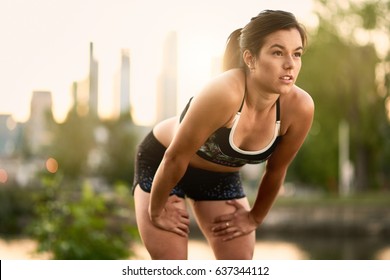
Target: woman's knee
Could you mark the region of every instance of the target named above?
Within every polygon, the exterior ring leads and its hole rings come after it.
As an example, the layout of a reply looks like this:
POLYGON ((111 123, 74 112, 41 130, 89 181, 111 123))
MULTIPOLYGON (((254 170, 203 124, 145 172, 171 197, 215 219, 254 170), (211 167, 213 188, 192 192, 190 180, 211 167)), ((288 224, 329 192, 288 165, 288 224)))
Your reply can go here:
MULTIPOLYGON (((223 241, 223 237, 215 235, 212 229, 215 225, 214 221, 217 216, 229 214, 235 211, 235 208, 224 201, 214 201, 212 202, 204 201, 194 202, 192 204, 194 212, 197 218, 198 223, 201 229, 213 251, 216 259, 240 259, 245 260, 253 258, 255 242, 255 232, 227 241, 223 241)), ((244 207, 248 207, 248 203, 244 198, 240 201, 244 207)))
POLYGON ((136 218, 139 232, 143 243, 149 254, 152 259, 160 260, 179 259, 187 259, 187 249, 188 239, 171 232, 165 231, 154 226, 149 219, 148 209, 150 194, 145 192, 137 186, 134 193, 135 198, 136 218))
POLYGON ((145 246, 152 260, 185 260, 188 258, 187 245, 188 241, 178 240, 172 239, 158 238, 158 242, 145 240, 144 243, 145 246))

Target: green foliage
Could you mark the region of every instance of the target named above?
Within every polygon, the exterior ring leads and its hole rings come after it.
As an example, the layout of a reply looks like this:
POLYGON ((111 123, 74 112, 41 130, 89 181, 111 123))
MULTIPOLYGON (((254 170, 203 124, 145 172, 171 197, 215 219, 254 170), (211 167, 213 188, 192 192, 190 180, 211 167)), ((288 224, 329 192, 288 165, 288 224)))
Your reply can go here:
POLYGON ((362 27, 367 30, 373 30, 385 27, 389 28, 389 20, 388 13, 390 10, 390 1, 386 0, 368 0, 356 3, 351 3, 351 9, 352 13, 356 13, 360 18, 362 27))
POLYGON ((29 224, 34 217, 33 211, 34 207, 34 198, 37 192, 39 191, 34 188, 22 189, 17 186, 2 186, 0 189, 0 234, 5 235, 20 235, 24 234, 25 229, 29 224))
POLYGON ((105 126, 109 133, 108 141, 104 144, 105 157, 99 169, 99 174, 105 177, 108 182, 114 182, 121 181, 130 183, 133 179, 134 170, 135 148, 138 140, 137 136, 136 128, 133 124, 130 117, 122 116, 119 121, 106 123, 105 126))
POLYGON ((63 123, 53 125, 53 140, 43 156, 49 156, 55 158, 59 167, 57 173, 53 175, 41 174, 43 178, 43 193, 39 196, 35 205, 35 212, 38 219, 31 225, 29 233, 39 242, 39 251, 46 251, 52 253, 54 259, 124 259, 131 255, 130 246, 137 234, 131 206, 132 201, 128 186, 118 185, 114 188, 105 189, 104 192, 96 192, 106 183, 113 185, 117 182, 126 182, 126 185, 132 181, 133 171, 134 152, 136 143, 136 129, 130 117, 122 117, 117 121, 102 122, 93 115, 80 116, 75 108, 72 109, 63 123), (96 178, 99 183, 95 188, 91 187, 84 178, 96 178))
POLYGON ((79 190, 68 183, 65 183, 57 176, 52 178, 45 178, 45 194, 37 203, 36 208, 38 219, 31 228, 32 236, 38 240, 40 252, 51 252, 54 259, 126 259, 131 255, 130 246, 136 235, 136 228, 132 225, 130 209, 130 196, 129 189, 124 186, 117 186, 115 192, 107 196, 95 192, 89 184, 84 182, 79 190))
POLYGON ((122 115, 119 120, 105 121, 101 121, 90 116, 79 116, 74 109, 69 114, 65 122, 56 126, 54 130, 54 140, 50 148, 50 155, 56 159, 59 165, 59 170, 68 178, 76 179, 86 176, 97 176, 109 183, 112 183, 120 181, 128 183, 132 181, 133 177, 134 159, 135 147, 138 140, 137 136, 139 132, 131 119, 130 115, 122 115))
POLYGON ((71 111, 68 116, 65 122, 61 124, 58 124, 54 130, 54 140, 51 149, 52 154, 59 164, 62 173, 67 177, 76 178, 85 173, 87 169, 87 160, 92 147, 94 147, 93 128, 95 124, 93 119, 89 117, 81 117, 77 115, 75 111, 71 111))
POLYGON ((291 179, 311 184, 324 186, 329 190, 337 190, 338 174, 338 135, 339 123, 344 120, 349 124, 350 134, 350 156, 355 169, 355 190, 361 191, 377 187, 380 183, 378 178, 384 178, 384 166, 389 165, 388 158, 383 152, 386 148, 389 137, 389 123, 384 106, 386 96, 378 93, 378 77, 375 72, 380 61, 373 44, 359 45, 352 39, 354 32, 359 26, 348 25, 352 32, 347 36, 343 36, 339 26, 345 27, 347 22, 342 20, 347 17, 351 22, 358 23, 361 16, 361 28, 372 30, 386 12, 378 13, 375 3, 371 1, 361 5, 352 5, 351 10, 342 10, 336 1, 323 1, 323 9, 319 15, 319 25, 315 33, 311 34, 309 49, 303 57, 303 65, 298 83, 301 87, 309 92, 312 96, 316 105, 316 110, 313 126, 304 145, 290 168, 289 175, 291 179))

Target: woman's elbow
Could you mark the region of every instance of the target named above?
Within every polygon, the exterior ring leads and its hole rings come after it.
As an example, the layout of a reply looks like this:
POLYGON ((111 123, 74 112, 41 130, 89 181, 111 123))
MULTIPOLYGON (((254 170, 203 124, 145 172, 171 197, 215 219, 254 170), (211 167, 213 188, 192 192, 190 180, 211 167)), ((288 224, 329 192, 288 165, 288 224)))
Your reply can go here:
POLYGON ((189 163, 189 158, 186 156, 182 154, 172 151, 168 149, 165 153, 163 159, 162 163, 166 166, 168 166, 171 168, 178 170, 186 170, 187 167, 189 163))

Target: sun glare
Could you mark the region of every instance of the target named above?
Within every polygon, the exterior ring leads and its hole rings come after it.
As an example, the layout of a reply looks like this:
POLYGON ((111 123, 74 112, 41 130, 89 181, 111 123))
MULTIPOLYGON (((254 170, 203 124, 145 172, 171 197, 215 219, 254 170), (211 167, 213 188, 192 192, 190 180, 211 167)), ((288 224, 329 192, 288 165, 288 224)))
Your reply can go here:
POLYGON ((179 90, 179 105, 178 103, 179 110, 185 105, 190 97, 196 95, 213 76, 215 76, 220 68, 221 58, 223 53, 223 49, 221 49, 222 42, 217 43, 215 39, 202 36, 189 36, 181 39, 178 46, 180 47, 178 57, 179 80, 178 84, 179 90))

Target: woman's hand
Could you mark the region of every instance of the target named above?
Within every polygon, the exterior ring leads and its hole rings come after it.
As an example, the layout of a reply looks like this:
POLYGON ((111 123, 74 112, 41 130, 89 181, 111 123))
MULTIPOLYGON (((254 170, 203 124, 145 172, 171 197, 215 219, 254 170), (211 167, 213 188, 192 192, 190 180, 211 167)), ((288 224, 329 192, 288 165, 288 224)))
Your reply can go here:
POLYGON ((186 210, 179 207, 182 200, 176 196, 172 194, 169 198, 164 208, 160 214, 155 216, 150 215, 151 222, 157 227, 164 230, 172 232, 184 237, 187 237, 189 232, 189 216, 186 210))
POLYGON ((235 200, 230 200, 226 202, 226 203, 235 207, 236 209, 233 213, 217 217, 214 221, 214 226, 211 228, 215 236, 221 236, 225 242, 226 241, 231 240, 237 237, 245 235, 250 233, 256 229, 258 225, 252 215, 250 211, 246 210, 242 205, 235 200))

